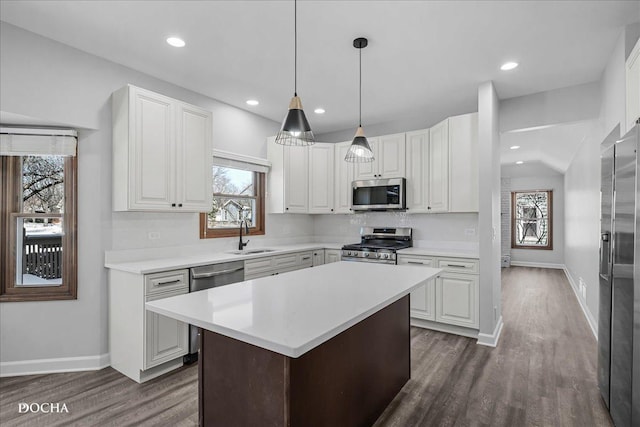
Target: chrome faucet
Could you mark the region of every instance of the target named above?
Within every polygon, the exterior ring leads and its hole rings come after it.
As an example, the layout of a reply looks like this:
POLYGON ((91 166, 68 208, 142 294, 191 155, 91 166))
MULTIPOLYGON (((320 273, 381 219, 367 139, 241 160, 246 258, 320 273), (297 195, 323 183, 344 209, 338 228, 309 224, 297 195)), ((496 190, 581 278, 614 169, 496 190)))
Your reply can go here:
POLYGON ((249 239, 245 242, 244 243, 242 239, 243 235, 242 233, 243 231, 243 223, 247 236, 249 233, 249 228, 248 223, 245 219, 240 221, 239 234, 239 244, 238 248, 239 250, 243 250, 245 246, 249 243, 249 239))

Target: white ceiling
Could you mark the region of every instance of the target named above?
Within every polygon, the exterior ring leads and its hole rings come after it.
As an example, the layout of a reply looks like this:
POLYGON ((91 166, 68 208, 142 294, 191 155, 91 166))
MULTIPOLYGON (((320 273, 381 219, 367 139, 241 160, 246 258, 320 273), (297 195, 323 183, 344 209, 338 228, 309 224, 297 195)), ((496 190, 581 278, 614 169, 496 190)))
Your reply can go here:
MULTIPOLYGON (((363 35, 371 41, 363 53, 363 124, 383 123, 423 112, 426 127, 448 116, 477 110, 477 87, 482 81, 493 80, 501 99, 529 94, 598 80, 623 26, 639 20, 639 2, 635 1, 325 1, 302 0, 298 2, 298 90, 315 134, 356 127, 358 111, 358 56, 351 40, 363 35), (521 66, 510 72, 500 71, 499 66, 510 59, 519 62, 521 66), (313 109, 321 106, 328 112, 321 116, 312 113, 313 109)), ((279 122, 283 119, 293 88, 293 1, 14 1, 0 1, 1 20, 279 122), (179 50, 164 43, 169 35, 181 36, 188 44, 179 50), (249 107, 244 102, 252 97, 261 101, 258 107, 249 107)))

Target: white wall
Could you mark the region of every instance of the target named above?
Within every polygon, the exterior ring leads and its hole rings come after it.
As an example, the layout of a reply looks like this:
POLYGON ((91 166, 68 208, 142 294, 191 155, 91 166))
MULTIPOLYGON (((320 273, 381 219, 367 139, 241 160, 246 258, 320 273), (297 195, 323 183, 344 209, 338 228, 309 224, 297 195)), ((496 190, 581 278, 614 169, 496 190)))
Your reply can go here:
POLYGON ((630 38, 631 33, 636 34, 633 38, 637 41, 637 24, 621 33, 612 51, 601 79, 601 95, 602 101, 598 123, 593 124, 591 134, 576 155, 565 175, 565 196, 566 200, 565 219, 565 266, 575 287, 582 279, 586 287, 586 298, 582 301, 586 305, 587 315, 593 327, 597 329, 597 323, 599 296, 598 266, 600 217, 600 144, 609 133, 619 124, 623 127, 625 120, 625 53, 626 45, 633 42, 630 38))
MULTIPOLYGON (((553 190, 553 204, 552 209, 553 231, 553 250, 545 250, 511 249, 511 262, 518 265, 518 263, 561 268, 564 264, 564 241, 565 221, 564 208, 565 204, 564 197, 564 175, 551 172, 541 176, 510 176, 510 191, 543 190, 553 190)), ((502 221, 510 224, 510 208, 509 215, 502 215, 502 221)))
MULTIPOLYGON (((232 248, 236 239, 211 239, 202 242, 198 237, 198 219, 196 214, 113 213, 111 207, 111 93, 128 83, 140 86, 212 110, 214 123, 214 143, 216 148, 259 157, 266 157, 266 136, 276 133, 278 124, 255 115, 28 32, 3 22, 0 28, 0 106, 2 111, 35 118, 42 123, 55 122, 79 129, 78 160, 79 164, 78 179, 78 299, 71 301, 0 303, 0 366, 6 366, 8 362, 84 357, 82 366, 95 367, 105 362, 104 355, 108 352, 107 333, 107 273, 104 267, 104 250, 194 244, 202 245, 204 250, 213 250, 219 246, 232 248), (161 231, 160 240, 148 240, 148 231, 161 231)), ((268 236, 251 238, 253 244, 270 240, 308 240, 313 230, 313 220, 307 215, 290 218, 268 215, 268 236)), ((25 363, 24 369, 42 365, 25 363)))
POLYGON ((499 100, 493 82, 487 82, 480 85, 478 90, 479 156, 479 240, 480 262, 480 317, 480 334, 490 336, 495 333, 495 329, 501 317, 501 235, 500 212, 500 197, 501 193, 500 172, 499 100))

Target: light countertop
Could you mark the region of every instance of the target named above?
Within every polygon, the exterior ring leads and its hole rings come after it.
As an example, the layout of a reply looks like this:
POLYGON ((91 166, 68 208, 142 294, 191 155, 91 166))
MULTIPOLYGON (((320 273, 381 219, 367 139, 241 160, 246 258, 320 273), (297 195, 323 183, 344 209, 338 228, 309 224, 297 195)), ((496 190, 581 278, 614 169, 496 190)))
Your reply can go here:
POLYGON ((367 263, 337 262, 275 276, 271 276, 145 303, 148 310, 251 344, 291 357, 298 357, 401 298, 422 285, 442 270, 419 266, 401 266, 367 263))
MULTIPOLYGON (((170 255, 166 253, 161 256, 154 256, 147 259, 141 259, 130 261, 109 261, 105 262, 105 267, 108 268, 138 274, 146 274, 171 270, 187 268, 203 265, 213 264, 231 261, 242 260, 281 255, 295 252, 308 251, 323 249, 339 249, 343 246, 339 244, 317 243, 306 243, 304 244, 296 244, 272 246, 265 247, 273 250, 269 252, 250 254, 233 254, 234 250, 224 251, 212 251, 204 249, 197 251, 186 251, 176 248, 175 255, 170 255)), ((253 249, 266 249, 264 248, 254 247, 256 248, 246 248, 244 252, 249 252, 253 249)))

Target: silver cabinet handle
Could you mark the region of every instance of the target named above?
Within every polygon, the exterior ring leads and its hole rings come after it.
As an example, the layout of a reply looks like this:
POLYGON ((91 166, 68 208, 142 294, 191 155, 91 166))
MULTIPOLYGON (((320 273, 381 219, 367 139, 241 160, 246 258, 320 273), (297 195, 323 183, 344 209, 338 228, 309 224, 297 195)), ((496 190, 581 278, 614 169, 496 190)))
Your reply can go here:
POLYGON ((312 257, 309 256, 304 257, 302 259, 303 261, 306 260, 310 259, 312 257))
POLYGON ((219 271, 215 272, 205 273, 196 274, 198 273, 192 273, 192 278, 195 279, 206 278, 213 277, 238 271, 243 270, 244 270, 244 265, 243 267, 239 267, 237 268, 219 271))
POLYGON ((414 264, 421 265, 425 265, 425 263, 423 262, 411 261, 407 261, 408 264, 414 264))
POLYGON ((451 264, 447 263, 446 265, 445 263, 445 266, 452 267, 466 268, 468 266, 457 264, 451 264))

